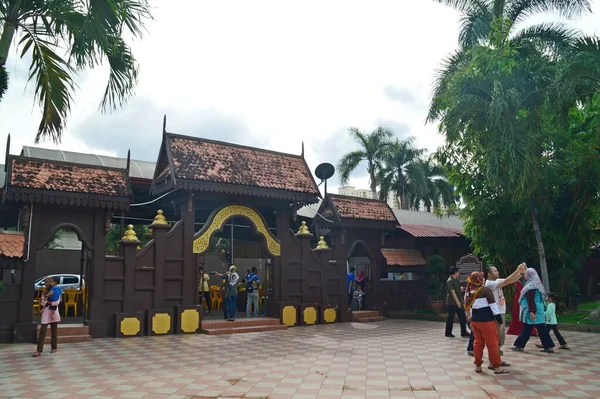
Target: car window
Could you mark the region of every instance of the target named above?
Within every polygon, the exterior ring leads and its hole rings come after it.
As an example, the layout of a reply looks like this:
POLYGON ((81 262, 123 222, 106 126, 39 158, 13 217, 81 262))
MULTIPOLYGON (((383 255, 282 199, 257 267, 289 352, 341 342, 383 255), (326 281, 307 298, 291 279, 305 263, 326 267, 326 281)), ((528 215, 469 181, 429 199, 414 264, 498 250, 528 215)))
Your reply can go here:
POLYGON ((73 277, 65 276, 61 278, 63 279, 62 285, 63 284, 65 285, 78 284, 78 277, 73 277))

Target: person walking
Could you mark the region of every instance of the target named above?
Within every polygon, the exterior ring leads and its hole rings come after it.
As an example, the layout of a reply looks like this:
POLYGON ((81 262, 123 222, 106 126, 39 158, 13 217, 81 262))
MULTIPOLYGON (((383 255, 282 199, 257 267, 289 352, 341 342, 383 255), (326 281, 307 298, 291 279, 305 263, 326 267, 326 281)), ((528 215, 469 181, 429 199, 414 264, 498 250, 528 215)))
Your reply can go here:
MULTIPOLYGON (((553 331, 555 336, 559 342, 559 349, 570 349, 566 341, 563 337, 558 329, 558 325, 556 313, 556 304, 558 300, 558 295, 554 293, 549 293, 547 300, 548 301, 545 312, 545 317, 546 325, 549 330, 548 332, 553 331)), ((536 344, 537 347, 543 348, 543 344, 536 344)))
POLYGON ((357 289, 361 290, 361 310, 364 310, 366 307, 366 297, 367 279, 365 273, 361 270, 358 274, 358 275, 356 279, 356 283, 357 289))
POLYGON ((235 321, 235 316, 237 308, 238 290, 238 284, 240 279, 235 265, 231 265, 229 269, 229 276, 227 284, 227 297, 228 305, 229 321, 235 321))
POLYGON ((210 275, 201 271, 201 277, 199 283, 199 292, 201 300, 206 307, 205 313, 209 315, 212 309, 210 294, 210 285, 209 287, 210 279, 210 275))
POLYGON ((256 267, 252 267, 251 273, 247 274, 244 279, 246 286, 247 299, 246 310, 246 317, 251 319, 252 315, 252 307, 254 310, 254 317, 259 317, 259 293, 260 279, 258 275, 258 270, 256 267))
MULTIPOLYGON (((503 353, 502 348, 505 342, 506 331, 505 326, 506 302, 503 291, 503 288, 511 285, 517 282, 524 274, 527 269, 526 263, 521 263, 510 276, 505 279, 499 277, 500 274, 496 266, 490 266, 486 269, 487 277, 485 284, 485 286, 491 289, 494 295, 495 300, 500 310, 503 322, 499 327, 499 352, 502 357, 503 353)), ((474 337, 472 329, 467 350, 468 355, 473 355, 473 347, 474 337)))
POLYGON ((509 373, 503 367, 501 357, 499 353, 499 344, 498 327, 502 322, 502 318, 492 290, 484 285, 484 276, 483 272, 472 272, 467 280, 467 287, 464 300, 464 307, 469 317, 474 335, 474 358, 475 370, 478 374, 482 372, 483 354, 483 348, 487 347, 489 357, 494 374, 500 374, 509 373))
POLYGON ((545 324, 544 304, 545 292, 542 281, 534 268, 528 268, 525 273, 525 284, 521 292, 519 301, 520 307, 520 320, 524 323, 523 330, 514 343, 511 349, 515 351, 523 351, 530 337, 534 327, 537 329, 543 348, 542 352, 553 353, 555 345, 550 336, 545 324))
POLYGON ((461 337, 469 337, 470 335, 466 328, 466 320, 463 306, 459 278, 459 269, 456 267, 451 267, 449 271, 450 275, 446 283, 446 285, 448 292, 446 301, 448 313, 448 315, 446 323, 445 336, 453 338, 455 337, 452 333, 454 321, 454 316, 458 314, 458 317, 461 329, 461 337))
POLYGON ((39 357, 43 351, 47 329, 49 324, 51 329, 51 353, 57 353, 57 327, 61 319, 58 307, 61 301, 62 292, 61 288, 57 286, 58 282, 58 278, 49 278, 51 277, 45 279, 46 293, 42 296, 40 304, 42 309, 41 312, 41 325, 39 333, 36 352, 33 355, 33 357, 39 357))
POLYGON ((354 266, 350 266, 348 274, 347 272, 347 282, 348 304, 348 308, 351 309, 354 296, 355 282, 355 273, 356 269, 354 266))

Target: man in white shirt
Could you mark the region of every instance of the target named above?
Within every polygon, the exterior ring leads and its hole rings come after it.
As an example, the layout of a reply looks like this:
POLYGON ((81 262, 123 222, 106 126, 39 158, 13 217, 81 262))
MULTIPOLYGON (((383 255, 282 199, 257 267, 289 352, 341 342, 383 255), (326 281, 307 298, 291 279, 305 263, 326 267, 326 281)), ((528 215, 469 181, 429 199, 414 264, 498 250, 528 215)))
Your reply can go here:
MULTIPOLYGON (((499 278, 499 270, 494 266, 489 266, 487 269, 487 279, 485 286, 491 289, 494 295, 496 302, 498 305, 503 322, 501 326, 499 326, 499 346, 502 347, 505 341, 505 327, 506 301, 503 292, 503 288, 517 282, 524 274, 527 269, 526 263, 521 263, 516 269, 508 278, 504 279, 499 278)), ((473 335, 471 334, 467 350, 467 353, 472 356, 473 350, 473 335)), ((502 355, 502 350, 500 350, 500 354, 502 355)))

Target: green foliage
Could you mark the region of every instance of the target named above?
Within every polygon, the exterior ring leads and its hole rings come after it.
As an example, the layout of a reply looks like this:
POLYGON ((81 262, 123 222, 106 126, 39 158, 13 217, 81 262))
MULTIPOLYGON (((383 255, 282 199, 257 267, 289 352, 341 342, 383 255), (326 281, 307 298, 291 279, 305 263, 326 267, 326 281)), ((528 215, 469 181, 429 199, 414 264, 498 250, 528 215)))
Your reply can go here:
MULTIPOLYGON (((119 252, 120 248, 120 242, 125 231, 121 232, 120 225, 112 224, 106 237, 106 251, 110 253, 115 253, 119 252)), ((149 234, 149 227, 146 225, 137 224, 139 225, 134 225, 134 230, 139 241, 141 241, 140 247, 144 247, 153 237, 149 234)))
POLYGON ((42 117, 35 140, 36 144, 42 138, 49 138, 56 142, 60 142, 65 120, 69 114, 76 84, 73 79, 80 71, 106 63, 109 67, 108 82, 100 106, 103 111, 111 110, 123 105, 132 95, 138 76, 138 66, 129 46, 124 41, 124 37, 143 37, 145 22, 151 17, 147 0, 78 1, 74 0, 24 0, 20 1, 0 1, 0 66, 5 64, 14 43, 21 58, 31 57, 29 80, 34 82, 36 99, 42 111, 42 117))
POLYGON ((431 255, 427 261, 427 275, 430 280, 429 284, 427 289, 430 300, 442 300, 445 294, 444 290, 446 279, 446 268, 444 265, 443 258, 439 255, 431 255))
POLYGON ((59 243, 61 239, 64 234, 64 230, 61 229, 56 232, 53 237, 44 247, 44 249, 57 249, 61 248, 59 243))
POLYGON ((223 256, 230 251, 230 239, 224 238, 220 238, 212 235, 209 247, 207 251, 208 254, 223 256))
POLYGON ((6 92, 8 88, 8 76, 5 65, 0 65, 0 101, 6 92))

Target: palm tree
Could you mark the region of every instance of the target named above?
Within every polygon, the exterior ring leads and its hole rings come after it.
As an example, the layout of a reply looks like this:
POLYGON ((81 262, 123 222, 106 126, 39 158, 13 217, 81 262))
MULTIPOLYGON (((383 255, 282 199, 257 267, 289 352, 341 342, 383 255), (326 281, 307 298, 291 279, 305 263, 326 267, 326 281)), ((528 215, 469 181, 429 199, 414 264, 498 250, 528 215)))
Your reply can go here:
POLYGON ((431 212, 432 210, 441 208, 441 206, 450 207, 456 203, 455 199, 454 186, 449 182, 446 174, 443 168, 431 158, 423 159, 418 161, 425 177, 424 184, 421 191, 415 193, 411 193, 409 200, 412 207, 417 209, 421 203, 425 206, 427 212, 431 212))
POLYGON ((424 153, 424 149, 419 149, 414 146, 414 138, 413 137, 402 141, 398 140, 390 147, 388 152, 384 155, 384 166, 380 172, 380 180, 381 184, 380 197, 381 200, 387 201, 389 194, 392 193, 400 200, 401 209, 409 210, 410 204, 410 198, 418 193, 426 191, 426 176, 422 166, 421 158, 424 153))
POLYGON ((147 0, 1 0, 0 5, 0 95, 6 88, 8 83, 1 78, 12 44, 16 44, 22 58, 28 54, 32 57, 29 80, 35 81, 35 97, 42 110, 42 117, 35 140, 36 144, 43 138, 49 138, 56 142, 60 142, 65 122, 71 108, 72 94, 76 86, 73 77, 80 71, 107 62, 110 68, 108 82, 100 106, 103 111, 112 110, 124 104, 130 97, 137 82, 138 67, 129 47, 122 38, 126 33, 138 38, 142 38, 145 21, 151 17, 147 0))
MULTIPOLYGON (((528 17, 538 13, 554 11, 569 19, 590 11, 590 0, 436 0, 455 8, 462 13, 459 50, 446 59, 435 85, 428 121, 440 120, 440 129, 446 136, 448 145, 466 148, 472 157, 486 160, 483 165, 488 180, 512 193, 515 198, 528 198, 531 205, 532 226, 537 245, 544 285, 548 288, 549 283, 545 252, 538 217, 538 204, 542 198, 537 182, 540 171, 539 160, 544 150, 542 143, 544 121, 550 112, 548 107, 558 105, 556 98, 560 98, 557 82, 560 61, 571 57, 579 46, 589 42, 576 31, 561 23, 529 25, 525 28, 521 28, 528 17)), ((571 104, 559 104, 564 112, 571 104)), ((582 87, 583 78, 575 80, 582 87)), ((574 68, 570 68, 571 78, 574 68)), ((578 84, 570 84, 571 89, 578 84)))
POLYGON ((351 152, 343 156, 338 165, 338 169, 340 172, 340 181, 342 185, 348 184, 350 175, 358 166, 363 161, 367 161, 367 170, 369 177, 370 188, 373 194, 373 198, 377 199, 377 190, 379 173, 382 167, 382 162, 387 150, 391 144, 390 140, 394 134, 390 129, 380 126, 369 134, 362 132, 356 127, 349 128, 348 132, 361 147, 360 149, 351 152))

